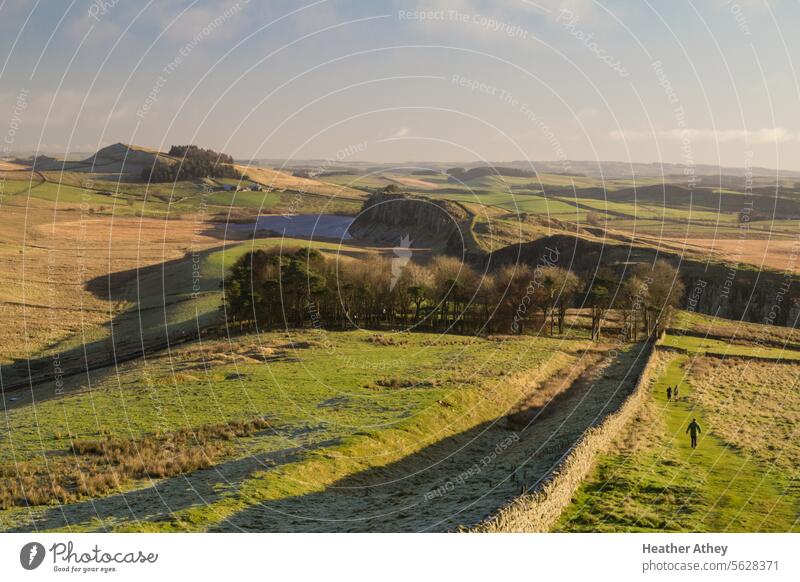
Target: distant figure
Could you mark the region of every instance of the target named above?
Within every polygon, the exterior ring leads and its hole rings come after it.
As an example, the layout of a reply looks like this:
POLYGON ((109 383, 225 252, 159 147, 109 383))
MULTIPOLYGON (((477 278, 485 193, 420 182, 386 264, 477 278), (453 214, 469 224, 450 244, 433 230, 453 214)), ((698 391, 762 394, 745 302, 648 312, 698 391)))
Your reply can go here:
POLYGON ((668 386, 666 392, 667 396, 667 400, 670 401, 672 397, 672 387, 670 386, 668 386))
POLYGON ((695 418, 693 418, 691 423, 688 426, 686 432, 690 432, 691 442, 691 448, 697 448, 697 436, 701 431, 701 427, 697 422, 695 418))
POLYGON ((676 385, 673 392, 673 397, 675 401, 678 401, 679 399, 679 385, 676 385))

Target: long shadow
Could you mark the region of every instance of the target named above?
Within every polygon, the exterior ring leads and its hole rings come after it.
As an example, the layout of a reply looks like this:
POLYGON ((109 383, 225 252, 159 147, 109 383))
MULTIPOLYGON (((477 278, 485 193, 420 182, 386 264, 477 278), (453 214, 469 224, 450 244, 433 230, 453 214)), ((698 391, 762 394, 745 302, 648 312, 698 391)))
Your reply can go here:
MULTIPOLYGON (((150 266, 125 270, 96 277, 87 282, 84 287, 95 296, 106 301, 129 301, 134 303, 130 308, 115 316, 112 321, 100 327, 104 330, 102 338, 81 343, 66 349, 60 349, 61 342, 53 343, 45 349, 47 355, 29 359, 19 359, 0 367, 0 390, 10 396, 15 391, 41 385, 36 396, 37 400, 45 400, 58 395, 55 385, 70 377, 85 376, 91 372, 106 368, 112 373, 114 365, 160 352, 175 345, 197 340, 221 321, 221 314, 205 313, 199 318, 169 324, 166 319, 171 309, 195 300, 195 294, 218 292, 222 274, 217 277, 202 277, 199 289, 192 288, 196 281, 194 266, 222 248, 216 247, 200 252, 194 258, 190 253, 181 258, 150 266), (138 296, 139 286, 144 285, 158 292, 138 296)), ((0 399, 0 410, 17 406, 10 398, 0 399)), ((355 251, 341 251, 343 255, 358 256, 355 251)), ((221 232, 211 229, 208 234, 214 233, 218 236, 221 232)))
POLYGON ((618 408, 633 389, 649 352, 649 347, 623 354, 603 371, 602 378, 595 383, 575 381, 556 405, 549 408, 521 431, 510 430, 501 417, 435 443, 394 463, 364 471, 341 479, 324 491, 253 505, 218 524, 212 531, 328 532, 339 531, 363 532, 448 531, 475 525, 524 491, 537 490, 586 431, 618 408))
POLYGON ((149 486, 122 493, 51 508, 39 514, 33 512, 29 521, 6 531, 17 532, 45 531, 85 525, 97 519, 101 524, 113 525, 141 521, 160 521, 168 518, 171 513, 192 507, 212 503, 236 490, 239 485, 256 472, 269 470, 281 465, 297 461, 308 451, 337 445, 339 440, 326 440, 314 444, 252 455, 220 463, 211 468, 157 481, 149 486))
MULTIPOLYGON (((165 320, 170 309, 184 302, 193 301, 192 255, 187 255, 182 258, 138 269, 132 269, 97 277, 87 282, 86 289, 99 298, 110 301, 135 301, 133 305, 104 326, 104 337, 59 350, 60 341, 46 348, 47 355, 29 359, 19 359, 0 367, 0 384, 2 391, 8 395, 16 390, 41 384, 51 384, 50 388, 40 390, 37 399, 46 399, 57 395, 54 385, 72 376, 84 375, 92 371, 159 352, 173 345, 197 339, 202 332, 202 326, 208 323, 192 320, 171 324, 165 320), (144 282, 160 290, 157 296, 137 296, 136 282, 144 282), (149 303, 143 305, 140 299, 149 303)), ((218 280, 205 279, 201 283, 200 294, 218 290, 218 280)), ((199 253, 200 261, 220 249, 214 248, 199 253)))

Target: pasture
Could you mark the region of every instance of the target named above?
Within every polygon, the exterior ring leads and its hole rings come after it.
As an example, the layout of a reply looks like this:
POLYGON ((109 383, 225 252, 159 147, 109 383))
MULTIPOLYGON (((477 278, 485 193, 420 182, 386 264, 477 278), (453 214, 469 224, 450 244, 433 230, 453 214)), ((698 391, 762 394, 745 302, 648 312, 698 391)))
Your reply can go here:
POLYGON ((1 529, 121 529, 125 530, 208 529, 269 499, 276 502, 316 493, 339 479, 399 460, 457 433, 497 418, 546 377, 577 359, 587 342, 538 338, 463 338, 425 334, 378 335, 368 332, 330 332, 313 330, 288 333, 269 333, 202 342, 182 347, 155 358, 91 372, 88 378, 74 378, 63 395, 54 395, 51 387, 39 386, 37 407, 17 402, 8 411, 2 437, 9 443, 1 456, 4 479, 24 476, 31 491, 49 490, 55 477, 59 494, 50 506, 25 508, 6 498, 7 508, 0 513, 1 529), (129 458, 161 441, 188 458, 206 458, 190 476, 168 466, 152 472, 159 477, 142 478, 128 468, 129 458), (75 467, 88 476, 114 474, 114 479, 93 484, 95 494, 79 487, 75 467), (103 446, 132 451, 126 456, 98 456, 90 451, 103 446), (247 424, 257 418, 262 424, 247 424))
MULTIPOLYGON (((324 323, 309 329, 248 333, 226 327, 221 308, 221 284, 232 263, 251 250, 310 243, 273 238, 244 240, 248 232, 225 222, 252 220, 257 213, 356 214, 368 189, 394 184, 436 199, 458 200, 474 215, 469 228, 484 251, 560 232, 578 233, 595 241, 613 239, 730 261, 739 221, 704 207, 545 194, 549 188, 592 188, 594 180, 577 176, 543 175, 540 189, 532 178, 484 176, 459 186, 440 176, 338 174, 309 180, 273 170, 248 168, 252 179, 273 185, 269 191, 225 192, 201 181, 144 186, 75 168, 27 175, 8 165, 4 174, 0 236, 4 318, 2 363, 5 386, 32 381, 32 389, 7 393, 0 457, 0 528, 5 530, 222 531, 441 531, 474 526, 526 489, 537 487, 591 426, 622 404, 632 388, 641 346, 628 343, 612 357, 608 345, 585 340, 587 313, 569 313, 567 324, 580 324, 562 337, 492 337, 325 330, 324 323), (522 412, 538 420, 520 432, 507 418, 522 412), (54 360, 67 371, 63 388, 50 382, 54 360), (325 518, 336 503, 338 522, 325 518)), ((793 437, 799 407, 793 392, 800 342, 795 331, 679 313, 657 356, 658 375, 650 398, 581 488, 556 527, 564 531, 786 531, 797 519, 796 447, 780 445, 793 437), (682 429, 693 414, 705 429, 699 450, 689 450, 682 429), (663 390, 680 382, 681 401, 667 403, 663 390)), ((795 250, 788 221, 772 241, 756 237, 768 224, 755 223, 739 261, 792 271, 795 250)), ((311 242, 324 255, 345 260, 393 251, 377 245, 311 242)), ((619 324, 619 313, 607 313, 608 333, 619 324)), ((621 179, 608 191, 624 191, 632 184, 621 179)))
POLYGON ((797 531, 800 497, 797 487, 798 451, 795 432, 800 415, 796 386, 800 367, 795 358, 775 363, 751 357, 710 357, 699 353, 687 355, 661 352, 658 363, 659 377, 637 419, 619 435, 613 451, 600 458, 592 476, 583 484, 557 525, 557 531, 655 531, 732 532, 797 531), (697 450, 690 448, 686 428, 693 417, 703 427, 697 450), (666 400, 666 388, 680 385, 680 401, 666 400))

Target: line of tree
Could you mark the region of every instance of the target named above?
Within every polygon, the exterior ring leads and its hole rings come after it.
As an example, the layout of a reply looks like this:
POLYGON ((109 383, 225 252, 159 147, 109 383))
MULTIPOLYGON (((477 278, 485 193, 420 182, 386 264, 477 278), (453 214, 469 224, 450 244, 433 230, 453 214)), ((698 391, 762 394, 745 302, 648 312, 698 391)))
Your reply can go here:
POLYGON ((623 313, 622 337, 632 341, 657 333, 668 323, 670 313, 683 294, 683 287, 674 268, 664 261, 632 268, 623 282, 615 281, 611 271, 603 269, 590 281, 581 280, 575 273, 552 265, 534 267, 524 264, 502 267, 490 273, 480 273, 453 257, 438 256, 425 265, 409 262, 402 270, 392 269, 392 259, 378 255, 363 259, 342 258, 331 260, 314 248, 254 250, 237 260, 223 283, 223 308, 228 323, 245 326, 256 324, 263 329, 320 325, 327 329, 372 328, 438 330, 459 333, 563 333, 568 309, 580 306, 591 313, 591 337, 598 340, 602 337, 602 325, 609 308, 623 313))
POLYGON ((167 162, 157 156, 152 166, 144 168, 141 173, 142 180, 152 182, 170 182, 206 178, 206 177, 240 179, 244 177, 233 165, 234 160, 230 155, 219 153, 209 149, 200 148, 194 145, 173 145, 168 152, 170 156, 180 159, 167 162))
POLYGON ((180 158, 190 158, 196 160, 205 160, 214 163, 231 164, 235 163, 233 157, 227 154, 215 152, 214 150, 202 148, 195 145, 172 145, 168 153, 169 156, 180 158))

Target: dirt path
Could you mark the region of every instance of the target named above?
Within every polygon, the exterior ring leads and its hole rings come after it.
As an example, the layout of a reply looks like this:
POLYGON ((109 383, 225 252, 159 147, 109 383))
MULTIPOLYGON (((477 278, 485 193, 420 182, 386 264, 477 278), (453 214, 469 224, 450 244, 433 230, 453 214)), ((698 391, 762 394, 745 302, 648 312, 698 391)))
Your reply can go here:
POLYGON ((340 531, 447 531, 476 524, 520 493, 523 487, 534 488, 547 476, 587 429, 601 422, 607 414, 617 409, 632 390, 647 356, 638 346, 614 361, 595 366, 581 376, 549 405, 540 407, 529 424, 521 430, 512 430, 504 417, 435 444, 394 464, 344 479, 323 492, 254 505, 219 524, 216 531, 302 531, 317 532, 340 531))

